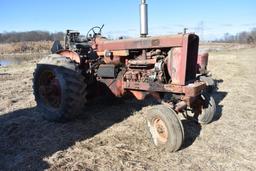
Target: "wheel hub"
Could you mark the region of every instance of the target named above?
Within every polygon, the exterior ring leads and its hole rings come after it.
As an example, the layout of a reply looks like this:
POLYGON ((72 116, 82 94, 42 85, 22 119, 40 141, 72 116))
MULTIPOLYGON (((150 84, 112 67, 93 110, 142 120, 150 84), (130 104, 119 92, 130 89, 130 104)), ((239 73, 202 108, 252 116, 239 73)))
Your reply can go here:
POLYGON ((60 106, 61 100, 61 88, 59 80, 56 76, 52 71, 47 71, 43 72, 40 78, 39 92, 40 96, 44 101, 46 105, 51 106, 49 107, 57 108, 60 106))
POLYGON ((165 124, 160 118, 156 118, 153 123, 153 126, 156 131, 156 133, 157 137, 156 135, 157 140, 158 140, 163 143, 166 143, 168 139, 168 132, 167 128, 165 124))

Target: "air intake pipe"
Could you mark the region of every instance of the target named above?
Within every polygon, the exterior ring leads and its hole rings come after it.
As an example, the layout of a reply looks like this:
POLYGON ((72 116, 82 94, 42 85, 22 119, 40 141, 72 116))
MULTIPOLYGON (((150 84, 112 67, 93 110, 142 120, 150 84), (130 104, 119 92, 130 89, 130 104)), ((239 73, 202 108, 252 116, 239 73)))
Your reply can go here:
POLYGON ((148 34, 148 7, 146 3, 146 0, 141 0, 140 9, 140 36, 142 37, 146 37, 148 34))

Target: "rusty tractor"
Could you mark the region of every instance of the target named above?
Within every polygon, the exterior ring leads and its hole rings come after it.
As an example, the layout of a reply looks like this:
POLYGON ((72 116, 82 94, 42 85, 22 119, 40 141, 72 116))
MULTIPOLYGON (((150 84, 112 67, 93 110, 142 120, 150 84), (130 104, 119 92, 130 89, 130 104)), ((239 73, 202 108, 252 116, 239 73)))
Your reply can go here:
POLYGON ((52 54, 44 58, 38 63, 34 73, 33 86, 35 99, 37 103, 38 108, 42 110, 45 118, 52 121, 66 121, 74 118, 82 113, 88 102, 95 97, 98 92, 103 90, 108 92, 117 97, 121 97, 128 93, 132 94, 137 100, 142 100, 149 95, 153 96, 160 103, 148 109, 146 117, 149 131, 154 144, 158 147, 163 147, 173 152, 179 150, 184 140, 184 131, 180 116, 184 116, 188 118, 186 113, 190 112, 197 121, 202 124, 206 124, 212 121, 216 108, 213 97, 205 91, 207 86, 205 82, 197 78, 198 69, 197 67, 199 38, 197 35, 190 33, 152 37, 148 36, 147 11, 147 5, 145 0, 142 0, 140 5, 141 31, 141 37, 131 39, 109 40, 101 35, 102 27, 97 26, 90 29, 86 36, 82 36, 78 31, 67 30, 64 47, 61 46, 59 42, 55 42, 52 48, 52 54))

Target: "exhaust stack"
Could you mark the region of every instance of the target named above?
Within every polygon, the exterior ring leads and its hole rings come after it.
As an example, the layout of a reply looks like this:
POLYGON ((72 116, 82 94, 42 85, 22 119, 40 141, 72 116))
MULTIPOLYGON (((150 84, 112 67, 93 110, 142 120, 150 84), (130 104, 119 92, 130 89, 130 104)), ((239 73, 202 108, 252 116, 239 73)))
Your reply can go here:
POLYGON ((146 3, 146 0, 141 0, 140 9, 140 36, 142 37, 146 37, 148 34, 148 7, 146 3))

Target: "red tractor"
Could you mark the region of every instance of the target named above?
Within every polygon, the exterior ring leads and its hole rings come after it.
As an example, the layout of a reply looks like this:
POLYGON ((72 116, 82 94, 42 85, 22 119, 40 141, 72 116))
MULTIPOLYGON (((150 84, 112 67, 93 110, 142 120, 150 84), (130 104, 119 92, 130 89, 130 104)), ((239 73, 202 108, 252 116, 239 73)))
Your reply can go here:
POLYGON ((165 36, 151 37, 147 36, 148 32, 147 25, 147 4, 142 0, 140 7, 141 11, 141 38, 131 39, 109 40, 101 35, 102 27, 97 26, 90 29, 85 37, 81 36, 79 32, 68 30, 66 36, 64 49, 59 43, 55 42, 52 50, 54 54, 48 56, 44 58, 38 63, 34 73, 33 86, 35 98, 39 109, 42 109, 46 119, 53 121, 66 121, 74 118, 82 112, 86 103, 92 99, 99 89, 110 92, 117 97, 121 97, 128 93, 133 94, 136 99, 143 100, 146 96, 150 95, 157 99, 159 104, 152 107, 147 111, 147 118, 148 128, 151 134, 154 144, 159 147, 164 147, 171 151, 177 151, 182 145, 184 138, 184 132, 182 123, 178 115, 180 112, 186 117, 188 112, 200 123, 205 124, 209 123, 213 119, 216 107, 213 97, 206 92, 206 83, 197 79, 197 66, 199 38, 196 34, 180 34, 172 36, 165 36))

